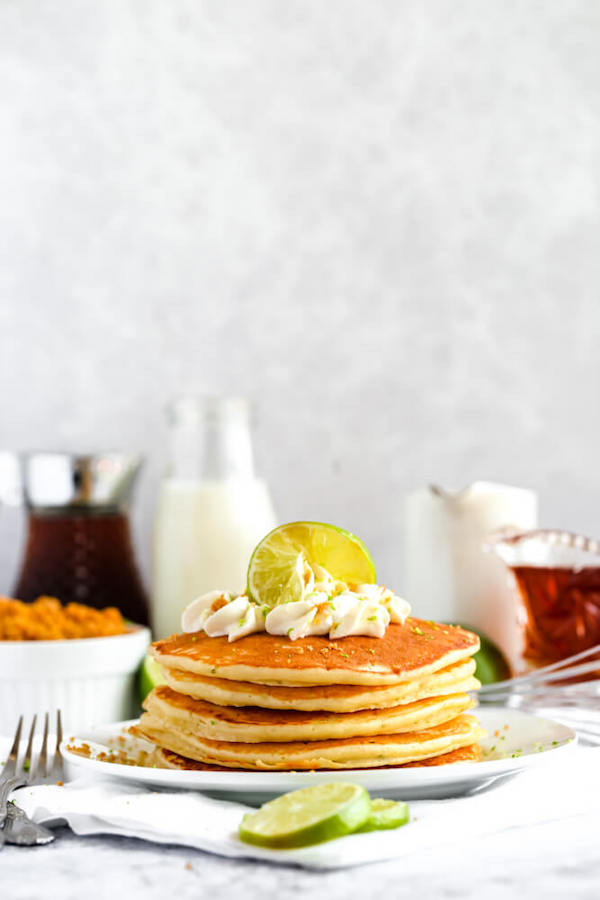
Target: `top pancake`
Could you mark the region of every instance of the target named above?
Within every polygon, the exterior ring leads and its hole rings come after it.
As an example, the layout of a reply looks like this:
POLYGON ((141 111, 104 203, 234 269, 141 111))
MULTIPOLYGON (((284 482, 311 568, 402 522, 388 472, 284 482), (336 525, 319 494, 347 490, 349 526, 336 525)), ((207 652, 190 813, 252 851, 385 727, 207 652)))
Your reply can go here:
POLYGON ((182 669, 201 675, 254 683, 291 685, 350 684, 383 685, 416 679, 449 666, 475 653, 479 648, 479 640, 476 635, 457 626, 449 626, 408 617, 404 625, 390 624, 383 638, 355 635, 335 640, 314 635, 292 642, 286 637, 260 633, 250 634, 230 644, 225 637, 210 638, 204 632, 176 635, 153 644, 152 653, 161 664, 171 668, 182 669))

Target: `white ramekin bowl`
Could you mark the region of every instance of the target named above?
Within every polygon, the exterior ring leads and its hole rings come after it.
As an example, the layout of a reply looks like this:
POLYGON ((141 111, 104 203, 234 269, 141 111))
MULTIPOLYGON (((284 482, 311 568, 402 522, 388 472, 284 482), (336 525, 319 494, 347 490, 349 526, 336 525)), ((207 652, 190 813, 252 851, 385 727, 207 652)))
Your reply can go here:
POLYGON ((0 735, 11 735, 14 731, 20 714, 27 717, 61 709, 65 733, 88 728, 92 726, 131 718, 136 713, 137 701, 135 686, 136 673, 150 642, 150 632, 146 627, 132 626, 128 632, 122 635, 83 639, 28 641, 0 641, 0 735))

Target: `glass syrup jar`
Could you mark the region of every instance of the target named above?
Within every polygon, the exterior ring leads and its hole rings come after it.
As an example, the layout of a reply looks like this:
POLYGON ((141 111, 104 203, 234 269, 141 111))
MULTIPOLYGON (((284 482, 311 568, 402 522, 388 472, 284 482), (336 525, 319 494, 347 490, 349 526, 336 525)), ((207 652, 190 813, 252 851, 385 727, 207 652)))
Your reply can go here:
POLYGON ((517 622, 521 635, 521 669, 534 668, 553 663, 600 644, 600 541, 567 532, 548 529, 538 529, 524 532, 501 532, 489 538, 488 549, 499 557, 506 565, 515 586, 518 599, 517 622))
POLYGON ((11 463, 15 477, 5 499, 24 502, 27 512, 26 539, 20 568, 13 593, 20 600, 30 602, 43 595, 56 597, 63 603, 76 602, 99 608, 114 606, 119 608, 125 618, 140 624, 147 624, 149 617, 148 599, 136 563, 130 528, 128 507, 134 482, 141 464, 139 456, 122 453, 89 454, 81 455, 59 452, 27 452, 19 454, 3 454, 3 472, 7 472, 7 460, 11 463))

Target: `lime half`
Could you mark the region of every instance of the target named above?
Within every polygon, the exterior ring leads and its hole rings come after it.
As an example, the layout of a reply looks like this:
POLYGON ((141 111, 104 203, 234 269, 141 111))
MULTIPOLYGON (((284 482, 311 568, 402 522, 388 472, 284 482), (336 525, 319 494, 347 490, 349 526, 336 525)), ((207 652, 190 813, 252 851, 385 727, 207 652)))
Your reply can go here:
POLYGON ((257 811, 245 815, 239 829, 240 838, 245 842, 266 847, 283 849, 300 847, 331 840, 354 832, 368 819, 371 803, 367 791, 361 786, 340 782, 316 785, 285 794, 265 804, 257 811))
POLYGON ((394 829, 408 823, 409 819, 409 811, 407 803, 383 799, 373 799, 371 802, 371 810, 368 820, 357 830, 360 832, 368 832, 378 830, 394 829))
POLYGON ((144 700, 147 695, 158 685, 166 683, 159 664, 151 655, 146 655, 138 674, 138 689, 140 704, 144 700))
POLYGON ((329 524, 313 522, 295 522, 280 526, 266 535, 253 551, 248 570, 248 593, 255 601, 269 606, 301 599, 303 592, 304 561, 322 566, 333 578, 350 584, 375 583, 376 576, 374 563, 366 547, 361 540, 349 532, 329 524))

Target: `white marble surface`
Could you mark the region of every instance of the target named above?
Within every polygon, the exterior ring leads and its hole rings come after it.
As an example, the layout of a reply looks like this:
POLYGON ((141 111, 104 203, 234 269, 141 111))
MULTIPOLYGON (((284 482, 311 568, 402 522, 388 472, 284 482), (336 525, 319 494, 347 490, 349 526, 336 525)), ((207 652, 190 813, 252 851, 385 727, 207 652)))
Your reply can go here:
MULTIPOLYGON (((258 460, 272 487, 281 517, 332 520, 359 532, 372 550, 384 582, 401 586, 402 500, 407 490, 433 480, 456 486, 480 477, 539 488, 543 522, 598 534, 599 485, 597 391, 600 374, 599 236, 600 232, 600 15, 597 0, 485 0, 368 0, 146 0, 5 0, 0 5, 0 354, 2 447, 121 447, 141 449, 148 457, 136 518, 144 560, 157 477, 164 463, 163 404, 180 389, 249 392, 259 405, 258 460)), ((19 537, 17 515, 0 515, 0 591, 12 585, 19 537)))
POLYGON ((303 895, 332 900, 347 900, 351 897, 436 898, 470 900, 498 900, 513 896, 525 900, 578 900, 582 898, 597 899, 600 880, 600 856, 598 852, 599 812, 527 829, 515 829, 493 837, 482 838, 461 849, 443 847, 434 853, 421 853, 408 860, 371 865, 338 872, 317 873, 253 862, 226 860, 188 849, 161 847, 129 839, 109 838, 77 838, 63 828, 52 846, 30 850, 6 846, 0 857, 3 896, 10 900, 38 900, 42 897, 59 897, 63 900, 114 900, 115 896, 149 900, 162 900, 166 897, 189 898, 227 898, 231 900, 291 900, 303 895))
MULTIPOLYGON (((502 785, 496 785, 471 798, 410 806, 415 822, 412 853, 403 850, 404 829, 386 835, 398 837, 398 860, 335 871, 317 871, 253 861, 227 859, 188 848, 158 845, 122 837, 77 837, 65 828, 57 829, 57 840, 48 847, 28 850, 6 846, 0 857, 2 885, 11 885, 9 900, 38 900, 41 879, 50 895, 64 900, 79 900, 81 896, 111 900, 118 889, 119 896, 160 900, 166 895, 180 897, 224 897, 243 900, 286 899, 307 893, 319 899, 346 900, 350 897, 434 897, 484 900, 517 895, 521 900, 597 898, 600 881, 600 855, 597 850, 600 821, 598 749, 574 748, 561 761, 539 756, 539 765, 502 785), (417 838, 417 821, 439 822, 451 813, 464 836, 451 832, 437 845, 422 830, 417 838), (508 819, 516 824, 510 828, 499 826, 508 819), (499 830, 491 835, 495 815, 499 830)), ((53 808, 49 794, 37 801, 41 808, 53 808)), ((90 825, 85 816, 77 823, 82 830, 90 825)), ((121 819, 118 805, 114 815, 121 819)))

